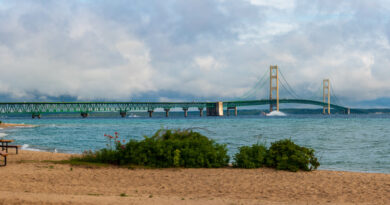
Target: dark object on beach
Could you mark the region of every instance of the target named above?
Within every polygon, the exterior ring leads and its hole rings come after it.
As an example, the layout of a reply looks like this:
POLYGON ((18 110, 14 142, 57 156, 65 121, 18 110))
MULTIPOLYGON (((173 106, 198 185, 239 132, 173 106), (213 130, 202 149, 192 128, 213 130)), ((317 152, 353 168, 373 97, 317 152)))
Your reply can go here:
POLYGON ((251 147, 247 146, 243 146, 239 148, 239 152, 235 154, 233 166, 239 168, 259 168, 264 166, 265 164, 265 160, 267 152, 267 149, 265 145, 259 144, 253 144, 251 147))
POLYGON ((317 159, 314 155, 314 150, 309 148, 303 147, 297 145, 290 139, 285 139, 272 143, 270 148, 267 154, 266 163, 268 167, 272 167, 281 170, 287 170, 297 172, 295 171, 301 170, 308 171, 317 169, 320 164, 317 159))
POLYGON ((0 157, 1 155, 4 159, 4 162, 2 166, 6 166, 7 162, 7 155, 9 154, 3 151, 0 151, 0 157))
POLYGON ((15 148, 16 150, 16 154, 18 154, 18 149, 20 149, 21 145, 10 145, 9 143, 15 142, 13 141, 15 140, 0 139, 1 146, 0 144, 0 146, 3 152, 5 149, 6 153, 8 153, 8 149, 11 148, 15 148))

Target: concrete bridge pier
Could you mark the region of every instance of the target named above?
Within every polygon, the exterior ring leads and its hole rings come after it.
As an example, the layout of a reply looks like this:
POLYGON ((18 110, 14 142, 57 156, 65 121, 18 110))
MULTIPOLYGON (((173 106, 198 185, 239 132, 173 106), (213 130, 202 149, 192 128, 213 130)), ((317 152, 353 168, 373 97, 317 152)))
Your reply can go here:
POLYGON ((33 119, 37 118, 40 119, 41 118, 41 114, 39 114, 33 113, 32 116, 33 119))
POLYGON ((223 102, 217 102, 215 103, 210 103, 208 104, 213 104, 215 105, 211 107, 211 106, 206 108, 207 116, 223 116, 223 102))
POLYGON ((122 118, 125 118, 127 116, 127 112, 125 111, 120 111, 120 114, 122 118))
POLYGON ((203 109, 205 108, 202 107, 197 108, 199 109, 200 118, 201 117, 203 116, 203 109))
POLYGON ((183 108, 184 113, 184 117, 187 117, 188 115, 188 108, 183 108))
POLYGON ((82 112, 81 114, 82 118, 84 118, 88 117, 89 114, 86 112, 82 112))
POLYGON ((167 118, 168 116, 169 118, 169 114, 170 108, 164 108, 164 110, 167 118))
POLYGON ((155 110, 148 110, 149 116, 151 118, 154 111, 155 110))
POLYGON ((230 114, 230 110, 234 110, 234 113, 236 117, 238 114, 237 110, 237 106, 233 106, 235 107, 228 107, 227 110, 227 116, 231 115, 230 114))

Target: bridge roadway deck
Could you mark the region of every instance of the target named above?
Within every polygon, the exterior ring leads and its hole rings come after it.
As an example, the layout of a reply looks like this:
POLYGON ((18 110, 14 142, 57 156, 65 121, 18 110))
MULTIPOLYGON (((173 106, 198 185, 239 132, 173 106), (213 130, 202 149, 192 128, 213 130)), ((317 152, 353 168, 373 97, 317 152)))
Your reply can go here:
MULTIPOLYGON (((180 108, 186 109, 191 108, 197 108, 202 109, 216 106, 216 102, 0 102, 0 114, 17 113, 36 113, 34 114, 48 113, 83 112, 125 112, 139 110, 153 111, 153 110, 161 108, 163 109, 180 108)), ((265 105, 277 102, 274 100, 269 100, 231 101, 223 102, 224 107, 233 107, 252 106, 265 105)), ((319 101, 300 99, 280 99, 280 104, 288 103, 303 104, 307 104, 321 106, 327 106, 327 104, 319 101)), ((331 104, 331 108, 339 110, 348 111, 347 107, 331 104)))

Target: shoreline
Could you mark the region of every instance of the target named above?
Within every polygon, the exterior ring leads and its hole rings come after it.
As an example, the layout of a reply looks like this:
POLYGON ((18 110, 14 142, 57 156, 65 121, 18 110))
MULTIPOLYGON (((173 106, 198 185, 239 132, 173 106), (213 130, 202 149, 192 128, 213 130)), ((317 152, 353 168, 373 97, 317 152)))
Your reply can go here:
MULTIPOLYGON (((390 174, 390 173, 382 172, 369 171, 365 171, 347 170, 339 170, 325 169, 321 169, 321 165, 318 170, 317 168, 317 171, 327 171, 344 172, 356 173, 379 174, 390 174)), ((33 148, 29 149, 25 149, 21 148, 20 150, 26 151, 37 152, 43 152, 57 154, 75 155, 82 155, 82 153, 78 153, 62 152, 54 152, 46 150, 35 149, 33 148)), ((230 167, 225 167, 228 168, 230 167)), ((158 169, 157 167, 156 169, 158 169)), ((221 169, 223 169, 222 167, 221 169)))
POLYGON ((334 171, 320 170, 309 172, 295 172, 279 171, 267 168, 253 169, 237 169, 229 168, 209 169, 205 168, 193 169, 180 168, 154 169, 133 169, 121 168, 113 166, 99 167, 58 163, 52 162, 69 159, 73 154, 21 150, 17 156, 12 150, 8 157, 8 165, 0 168, 0 175, 4 176, 2 185, 0 189, 0 200, 6 201, 10 204, 103 204, 113 203, 118 204, 239 204, 378 204, 390 204, 390 174, 378 173, 362 173, 343 171, 334 171))
POLYGON ((0 128, 5 128, 20 127, 37 127, 38 125, 20 124, 10 123, 2 123, 4 122, 0 123, 0 128))

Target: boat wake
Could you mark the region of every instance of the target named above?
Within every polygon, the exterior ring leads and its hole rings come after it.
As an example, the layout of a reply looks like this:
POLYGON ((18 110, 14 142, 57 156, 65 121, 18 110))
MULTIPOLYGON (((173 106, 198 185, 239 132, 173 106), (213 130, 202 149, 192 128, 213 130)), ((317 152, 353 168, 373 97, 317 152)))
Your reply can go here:
POLYGON ((266 116, 271 117, 275 117, 273 116, 279 117, 288 116, 284 113, 279 111, 273 111, 271 112, 266 114, 266 116))

